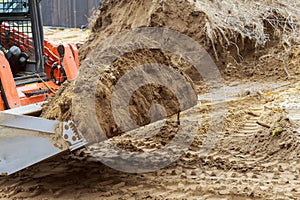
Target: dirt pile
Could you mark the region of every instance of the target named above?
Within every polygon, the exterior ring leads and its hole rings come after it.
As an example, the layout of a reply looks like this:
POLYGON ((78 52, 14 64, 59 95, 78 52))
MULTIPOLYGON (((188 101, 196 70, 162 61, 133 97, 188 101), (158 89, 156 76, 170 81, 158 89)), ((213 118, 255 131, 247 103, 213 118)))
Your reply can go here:
MULTIPOLYGON (((76 88, 74 82, 65 83, 55 97, 50 99, 49 103, 44 108, 43 117, 65 121, 72 119, 78 123, 81 131, 86 133, 90 133, 90 137, 94 137, 94 133, 95 127, 87 126, 89 118, 94 108, 96 111, 97 119, 100 125, 107 137, 112 137, 133 128, 129 127, 121 130, 117 125, 115 121, 115 117, 119 117, 120 119, 133 118, 138 126, 142 126, 158 120, 164 117, 154 110, 152 114, 150 109, 157 109, 156 105, 158 104, 164 107, 166 116, 170 116, 188 108, 196 104, 196 95, 190 95, 191 90, 193 93, 193 82, 186 74, 182 74, 186 82, 191 84, 189 89, 184 85, 174 84, 172 89, 175 89, 177 97, 169 88, 162 85, 154 84, 148 84, 139 88, 133 92, 129 102, 123 102, 129 104, 129 113, 122 113, 118 116, 113 116, 111 101, 116 81, 120 79, 127 71, 144 64, 151 63, 161 63, 167 66, 173 66, 176 71, 181 72, 179 69, 183 69, 191 66, 183 61, 178 62, 178 59, 160 51, 152 50, 141 50, 136 52, 127 54, 114 62, 109 68, 101 70, 101 80, 96 87, 89 87, 88 81, 91 79, 89 76, 78 78, 76 88), (84 107, 80 104, 83 98, 90 94, 94 95, 87 97, 94 101, 95 107, 88 107, 88 105, 83 105, 84 107), (185 99, 184 103, 180 104, 180 99, 185 99), (74 101, 74 93, 78 98, 74 101), (75 119, 72 114, 76 115, 75 119)), ((123 90, 118 99, 123 100, 124 95, 131 94, 129 90, 135 85, 122 88, 123 90)), ((171 80, 172 76, 165 73, 160 74, 156 72, 154 74, 160 79, 167 78, 171 80)), ((86 74, 93 74, 92 69, 86 68, 86 74)), ((102 140, 102 138, 96 138, 96 140, 102 140)))
POLYGON ((288 118, 288 113, 280 108, 272 107, 269 108, 265 107, 261 115, 256 122, 258 125, 255 131, 251 134, 248 132, 242 132, 247 129, 247 123, 244 122, 245 128, 241 128, 238 134, 234 134, 230 133, 230 135, 226 136, 224 140, 220 146, 222 146, 224 152, 235 152, 235 155, 238 155, 244 158, 251 159, 255 158, 258 160, 257 163, 265 163, 272 162, 275 160, 280 160, 291 161, 299 159, 300 146, 299 143, 299 133, 295 130, 297 130, 297 125, 288 118))
MULTIPOLYGON (((112 1, 106 0, 99 9, 99 13, 92 21, 92 33, 89 39, 80 49, 81 69, 81 78, 76 81, 76 85, 82 85, 75 88, 75 96, 86 96, 95 99, 95 107, 98 121, 105 134, 109 137, 119 134, 134 127, 125 125, 127 128, 120 129, 116 122, 116 117, 112 114, 111 99, 116 84, 124 74, 138 66, 150 63, 158 63, 173 67, 177 72, 181 73, 186 81, 194 88, 200 84, 201 92, 206 91, 205 84, 187 61, 181 59, 181 55, 175 55, 158 49, 144 49, 142 44, 139 49, 119 56, 108 66, 99 63, 97 59, 105 53, 98 49, 109 37, 127 30, 132 30, 139 27, 162 27, 174 30, 186 35, 203 45, 214 59, 225 79, 257 77, 254 75, 261 75, 281 77, 286 76, 288 68, 277 68, 272 65, 269 69, 263 65, 271 61, 276 53, 274 49, 281 49, 285 47, 290 47, 297 32, 298 25, 294 23, 299 17, 294 9, 287 16, 285 12, 298 2, 288 5, 281 5, 277 2, 262 2, 259 6, 253 1, 241 4, 237 1, 232 1, 232 6, 224 2, 218 3, 207 1, 199 1, 191 2, 186 0, 180 1, 147 1, 143 0, 127 1, 112 1), (250 17, 238 17, 237 6, 248 9, 250 4, 255 14, 247 13, 250 17), (100 83, 94 89, 90 83, 95 74, 101 74, 100 83), (210 7, 220 9, 213 15, 208 11, 210 7), (276 4, 279 9, 270 9, 276 4), (230 20, 224 21, 225 15, 230 20), (262 61, 257 63, 257 58, 262 61)), ((167 117, 196 104, 196 99, 187 97, 185 88, 180 86, 176 89, 184 96, 175 96, 170 89, 159 85, 151 84, 134 91, 129 103, 129 113, 123 113, 118 116, 119 120, 133 118, 137 125, 144 125, 163 117, 158 115, 152 119, 149 112, 154 105, 161 104, 165 108, 167 117), (184 106, 179 108, 179 99, 189 100, 184 106)), ((43 110, 43 117, 62 120, 72 119, 71 112, 81 115, 78 119, 73 119, 78 122, 81 131, 92 133, 94 128, 87 124, 90 114, 89 105, 71 105, 73 94, 71 94, 75 83, 69 83, 62 90, 65 95, 56 95, 43 110)), ((116 43, 116 46, 109 48, 110 54, 118 53, 120 47, 116 43)), ((124 90, 123 95, 119 96, 120 100, 130 91, 124 90)), ((284 55, 290 56, 292 54, 288 53, 284 55)), ((275 63, 280 65, 281 61, 275 63)))
POLYGON ((300 149, 298 133, 296 130, 296 124, 290 121, 286 112, 281 109, 277 108, 264 108, 266 109, 258 122, 264 128, 256 134, 252 135, 250 139, 248 145, 241 146, 241 150, 246 154, 257 155, 263 156, 265 160, 279 158, 288 160, 299 159, 299 155, 300 149))
POLYGON ((299 10, 299 3, 293 0, 289 0, 284 3, 280 1, 263 1, 261 2, 249 1, 247 3, 236 0, 224 1, 187 1, 150 1, 139 0, 130 2, 114 1, 104 1, 103 6, 99 8, 99 14, 93 19, 91 24, 93 33, 89 41, 82 46, 80 58, 83 60, 91 50, 108 37, 115 34, 140 27, 163 27, 174 30, 187 35, 202 45, 214 58, 218 66, 227 79, 231 77, 237 78, 241 78, 257 76, 278 77, 286 76, 285 69, 281 66, 283 65, 294 72, 293 67, 289 65, 288 58, 293 55, 295 44, 299 44, 299 10))

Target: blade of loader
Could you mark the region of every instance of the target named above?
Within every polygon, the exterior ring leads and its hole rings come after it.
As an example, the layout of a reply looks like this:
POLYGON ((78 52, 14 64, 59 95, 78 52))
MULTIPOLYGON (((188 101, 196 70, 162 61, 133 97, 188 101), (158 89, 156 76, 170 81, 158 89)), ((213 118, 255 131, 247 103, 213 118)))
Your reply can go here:
POLYGON ((23 115, 12 114, 6 113, 0 113, 0 126, 2 126, 14 128, 40 132, 47 133, 55 133, 55 129, 56 127, 59 122, 54 120, 50 120, 41 118, 34 117, 23 115))
POLYGON ((0 112, 0 175, 9 175, 49 158, 67 151, 75 150, 87 144, 82 136, 74 127, 73 122, 66 122, 62 123, 58 121, 39 118, 22 115, 18 115, 0 112), (55 145, 55 140, 52 139, 57 137, 56 128, 60 125, 62 131, 59 136, 60 141, 68 145, 55 145))
POLYGON ((1 112, 5 113, 16 114, 22 115, 26 115, 37 116, 42 110, 42 105, 46 103, 46 100, 45 102, 35 103, 37 104, 32 104, 24 106, 14 108, 7 110, 1 112))

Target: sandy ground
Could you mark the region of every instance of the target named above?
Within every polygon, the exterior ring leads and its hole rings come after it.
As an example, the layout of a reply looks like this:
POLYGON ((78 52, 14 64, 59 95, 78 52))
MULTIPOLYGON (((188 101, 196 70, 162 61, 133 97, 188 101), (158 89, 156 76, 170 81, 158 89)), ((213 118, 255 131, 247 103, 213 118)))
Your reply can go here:
POLYGON ((61 42, 77 44, 83 44, 87 39, 87 38, 90 34, 90 30, 82 30, 78 28, 68 28, 62 29, 51 27, 44 27, 44 36, 45 38, 51 40, 49 41, 61 42))
MULTIPOLYGON (((201 118, 201 126, 197 129, 192 129, 196 135, 189 149, 177 161, 162 169, 147 173, 126 173, 115 170, 99 162, 99 158, 113 159, 117 157, 109 149, 108 141, 81 150, 72 154, 59 157, 39 164, 9 177, 0 178, 0 199, 52 199, 56 198, 63 199, 196 199, 300 199, 300 186, 299 175, 300 167, 297 126, 289 124, 283 134, 272 136, 270 130, 258 125, 256 121, 263 120, 269 124, 278 121, 278 116, 287 116, 280 108, 286 106, 288 99, 295 104, 300 91, 300 87, 293 81, 274 84, 261 84, 263 87, 253 88, 251 92, 245 94, 244 88, 252 84, 242 84, 231 87, 231 92, 227 92, 228 96, 227 100, 216 103, 222 107, 226 106, 226 119, 222 132, 213 134, 218 136, 218 140, 206 156, 202 155, 204 143, 210 123, 210 107, 214 104, 205 99, 205 95, 199 97, 198 105, 181 114, 180 120, 192 120, 201 118)), ((142 140, 131 138, 128 134, 113 138, 109 141, 121 148, 131 152, 142 151, 152 151, 158 148, 171 138, 178 127, 175 119, 169 119, 168 128, 160 130, 159 134, 154 137, 142 140)), ((144 132, 150 133, 156 131, 159 123, 142 128, 144 132)), ((155 157, 149 157, 144 160, 147 165, 156 159, 155 157)), ((296 123, 297 117, 291 112, 288 117, 296 123)), ((142 130, 133 130, 134 134, 142 130)))

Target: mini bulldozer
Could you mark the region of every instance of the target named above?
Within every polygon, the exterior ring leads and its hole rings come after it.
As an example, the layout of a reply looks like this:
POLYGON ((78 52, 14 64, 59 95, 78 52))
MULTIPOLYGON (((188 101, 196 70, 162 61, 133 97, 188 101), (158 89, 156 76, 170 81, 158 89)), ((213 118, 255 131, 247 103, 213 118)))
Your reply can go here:
POLYGON ((76 45, 70 44, 59 44, 47 40, 43 37, 42 14, 40 10, 40 0, 0 0, 0 112, 0 176, 9 175, 49 158, 65 152, 75 150, 84 146, 86 142, 76 127, 73 122, 61 122, 39 118, 38 116, 41 111, 41 106, 47 99, 57 91, 62 83, 67 80, 73 80, 77 77, 79 70, 78 51, 76 45))

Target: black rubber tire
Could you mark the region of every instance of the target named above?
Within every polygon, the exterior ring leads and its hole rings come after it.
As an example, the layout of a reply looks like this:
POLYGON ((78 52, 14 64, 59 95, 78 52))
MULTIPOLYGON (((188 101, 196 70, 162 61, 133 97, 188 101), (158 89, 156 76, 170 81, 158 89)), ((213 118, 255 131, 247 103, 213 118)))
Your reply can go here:
POLYGON ((64 67, 57 64, 57 62, 54 62, 56 63, 52 63, 54 64, 52 65, 50 73, 51 79, 55 84, 60 85, 67 80, 67 77, 64 67), (60 70, 61 74, 62 72, 63 77, 63 81, 60 81, 56 80, 55 75, 54 77, 54 72, 56 69, 60 70))

